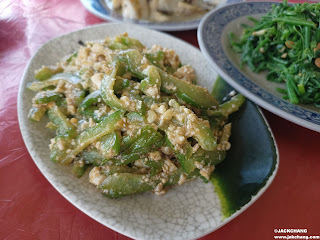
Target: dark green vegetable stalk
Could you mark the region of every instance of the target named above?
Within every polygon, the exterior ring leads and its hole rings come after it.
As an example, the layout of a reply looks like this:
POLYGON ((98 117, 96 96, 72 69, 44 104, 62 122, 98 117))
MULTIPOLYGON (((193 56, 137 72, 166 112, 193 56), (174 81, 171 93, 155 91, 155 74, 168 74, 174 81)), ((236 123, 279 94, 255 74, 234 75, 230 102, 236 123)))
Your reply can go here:
POLYGON ((319 23, 320 17, 320 3, 316 3, 312 4, 308 3, 288 5, 286 0, 282 3, 277 5, 273 5, 272 8, 260 21, 249 18, 255 24, 251 27, 246 26, 239 41, 235 41, 233 32, 229 34, 230 43, 234 51, 241 53, 241 67, 247 64, 251 70, 255 72, 268 71, 267 79, 274 82, 285 82, 286 90, 281 92, 284 94, 284 99, 288 99, 292 104, 313 104, 317 107, 320 107, 320 27, 319 23))

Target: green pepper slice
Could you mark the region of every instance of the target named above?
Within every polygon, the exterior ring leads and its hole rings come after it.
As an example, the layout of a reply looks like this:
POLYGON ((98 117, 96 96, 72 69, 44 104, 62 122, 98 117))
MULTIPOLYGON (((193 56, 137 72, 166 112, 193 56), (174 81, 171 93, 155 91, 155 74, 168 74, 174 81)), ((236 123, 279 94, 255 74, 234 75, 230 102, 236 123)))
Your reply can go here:
POLYGON ((86 110, 88 108, 93 104, 98 102, 99 98, 101 98, 101 94, 100 90, 97 90, 93 92, 86 96, 82 102, 79 106, 79 111, 82 112, 86 110))
POLYGON ((33 91, 39 91, 43 89, 44 88, 51 86, 57 86, 61 80, 69 83, 72 84, 77 84, 80 82, 80 78, 77 76, 73 74, 69 73, 59 73, 52 76, 52 77, 47 80, 42 82, 38 82, 36 81, 29 84, 28 84, 27 88, 33 91))
POLYGON ((92 149, 88 150, 84 150, 81 154, 81 158, 85 161, 86 164, 93 164, 95 166, 100 166, 105 164, 108 160, 96 149, 92 149))
POLYGON ((119 131, 115 131, 113 132, 108 134, 104 136, 99 140, 101 143, 101 152, 105 157, 107 159, 111 158, 119 154, 120 150, 121 138, 121 134, 119 131))
POLYGON ((44 91, 37 93, 34 99, 34 102, 37 104, 46 104, 50 102, 56 102, 56 103, 61 101, 64 96, 63 94, 58 92, 52 91, 44 91))
POLYGON ((128 71, 130 72, 136 77, 140 79, 143 79, 147 77, 146 74, 143 73, 141 67, 143 60, 143 56, 138 50, 132 49, 128 49, 130 50, 127 50, 119 52, 119 59, 127 64, 128 71))
POLYGON ((207 89, 200 86, 189 83, 181 79, 175 77, 171 75, 160 69, 158 69, 161 79, 161 90, 167 93, 176 93, 177 97, 186 102, 194 106, 199 108, 208 109, 214 107, 219 105, 216 100, 210 93, 207 89))
POLYGON ((141 81, 141 89, 144 94, 153 98, 160 98, 160 91, 161 83, 161 79, 156 67, 151 65, 149 65, 143 72, 147 77, 141 81))
POLYGON ((161 172, 164 165, 164 160, 161 159, 161 160, 156 161, 148 159, 149 160, 144 161, 144 164, 149 167, 150 167, 150 170, 149 174, 151 177, 156 175, 160 172, 161 172))
MULTIPOLYGON (((111 175, 106 177, 106 178, 98 187, 102 192, 106 196, 112 198, 117 198, 138 193, 149 191, 154 189, 161 181, 158 176, 151 177, 147 174, 125 173, 118 173, 111 175)), ((178 169, 168 175, 168 181, 164 185, 164 187, 177 184, 179 181, 182 174, 184 174, 182 169, 178 167, 178 169)), ((190 179, 195 177, 195 175, 191 175, 186 178, 190 179)))
POLYGON ((121 127, 116 124, 121 120, 123 114, 122 111, 117 111, 105 118, 100 122, 93 127, 89 128, 80 133, 74 140, 74 145, 70 139, 62 139, 62 143, 59 143, 59 139, 54 143, 52 151, 50 157, 52 161, 61 163, 67 165, 71 163, 76 156, 78 154, 90 144, 96 141, 103 136, 121 127), (63 147, 58 147, 62 145, 63 147))
POLYGON ((159 52, 151 53, 146 53, 145 55, 149 62, 161 69, 163 68, 163 64, 162 63, 164 59, 165 55, 163 51, 157 51, 159 52))
POLYGON ((28 117, 29 119, 33 121, 38 121, 36 122, 40 121, 46 112, 47 111, 47 107, 44 105, 42 105, 38 107, 32 107, 29 112, 28 117))
POLYGON ((246 99, 243 95, 239 94, 233 96, 230 100, 218 106, 216 109, 212 110, 207 110, 207 115, 210 117, 218 117, 223 116, 227 118, 228 116, 234 112, 238 111, 239 109, 244 103, 246 99))
POLYGON ((150 152, 151 150, 160 146, 163 144, 163 138, 162 134, 156 131, 152 126, 148 125, 141 129, 141 133, 137 136, 129 147, 122 153, 121 153, 119 157, 114 159, 115 164, 120 165, 126 165, 140 159, 141 155, 150 152))
MULTIPOLYGON (((207 89, 199 86, 188 83, 181 79, 175 77, 158 68, 157 69, 161 79, 161 90, 167 93, 176 93, 177 97, 190 104, 197 107, 207 109, 218 105, 216 99, 211 95, 207 89)), ((137 50, 127 50, 119 52, 120 60, 124 61, 128 64, 128 69, 132 74, 140 79, 143 79, 147 77, 147 75, 143 73, 141 68, 143 60, 143 55, 137 50)))
POLYGON ((59 108, 59 107, 55 105, 48 110, 48 116, 50 120, 54 125, 58 127, 57 130, 57 134, 60 136, 66 136, 72 138, 77 134, 76 129, 76 127, 70 123, 69 119, 65 116, 59 108))
POLYGON ((72 172, 76 177, 80 178, 85 172, 87 168, 87 166, 84 162, 80 161, 76 161, 76 163, 75 161, 72 167, 72 172))
POLYGON ((165 140, 167 145, 168 146, 172 149, 175 154, 176 157, 181 165, 182 168, 185 173, 189 175, 190 174, 196 169, 196 165, 195 164, 194 159, 191 158, 192 154, 192 148, 189 142, 186 142, 182 148, 182 150, 181 151, 175 148, 173 144, 170 141, 167 136, 166 136, 165 140))
MULTIPOLYGON (((194 118, 197 120, 193 121, 193 125, 195 130, 194 137, 202 148, 206 150, 212 151, 213 150, 217 147, 217 140, 212 131, 209 127, 202 123, 204 122, 199 119, 200 118, 194 118)), ((170 100, 170 104, 174 107, 175 111, 179 113, 182 113, 180 108, 181 108, 177 101, 175 100, 170 100)), ((181 125, 185 124, 182 121, 181 125)))
POLYGON ((101 96, 104 102, 109 106, 114 109, 125 109, 125 108, 118 98, 116 96, 114 93, 114 85, 116 80, 116 76, 117 70, 119 66, 119 62, 114 62, 113 66, 113 70, 111 74, 112 75, 105 75, 101 83, 101 89, 100 87, 101 95, 101 96))
POLYGON ((60 67, 47 67, 45 66, 40 69, 36 71, 35 78, 36 79, 40 81, 43 81, 50 78, 52 76, 58 73, 60 73, 64 70, 60 67))

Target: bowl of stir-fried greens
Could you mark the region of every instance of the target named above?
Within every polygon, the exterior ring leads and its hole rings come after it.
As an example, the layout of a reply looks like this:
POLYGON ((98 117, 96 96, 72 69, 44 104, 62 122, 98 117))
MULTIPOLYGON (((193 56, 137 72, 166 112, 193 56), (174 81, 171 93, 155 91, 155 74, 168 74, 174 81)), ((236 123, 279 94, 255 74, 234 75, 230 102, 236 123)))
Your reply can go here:
POLYGON ((198 32, 198 38, 200 42, 200 47, 209 60, 226 81, 245 95, 259 105, 288 120, 316 131, 320 131, 320 86, 319 77, 320 73, 319 56, 320 41, 319 18, 319 3, 289 4, 284 0, 282 3, 268 2, 247 2, 230 5, 209 14, 203 21, 198 32))
POLYGON ((278 167, 278 152, 272 133, 258 108, 217 77, 198 49, 182 41, 165 34, 130 25, 118 24, 102 24, 56 38, 43 45, 30 61, 20 87, 18 103, 19 123, 25 143, 34 161, 44 175, 61 194, 82 211, 106 226, 135 239, 194 239, 215 230, 241 213, 257 199, 272 182, 278 167), (209 91, 214 86, 213 96, 209 91))

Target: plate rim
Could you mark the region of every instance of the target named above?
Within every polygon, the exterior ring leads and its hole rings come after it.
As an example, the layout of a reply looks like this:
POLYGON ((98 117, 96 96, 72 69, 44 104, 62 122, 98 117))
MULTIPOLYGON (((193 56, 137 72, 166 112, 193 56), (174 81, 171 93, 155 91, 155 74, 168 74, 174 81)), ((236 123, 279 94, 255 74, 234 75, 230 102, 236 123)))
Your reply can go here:
MULTIPOLYGON (((35 52, 30 59, 24 70, 19 87, 18 93, 17 104, 18 121, 21 134, 25 145, 33 161, 44 177, 56 190, 56 191, 70 203, 82 212, 99 223, 113 230, 131 238, 138 239, 132 232, 127 232, 118 229, 111 224, 104 222, 100 222, 99 217, 95 217, 90 211, 83 208, 80 204, 73 201, 69 196, 62 192, 58 185, 45 173, 39 163, 35 160, 31 154, 30 149, 31 145, 26 141, 26 137, 23 131, 28 131, 23 127, 23 122, 26 121, 22 111, 23 104, 22 102, 23 83, 26 81, 27 73, 34 59, 43 47, 55 40, 65 36, 75 34, 73 33, 84 31, 87 29, 103 27, 107 27, 111 25, 129 25, 124 23, 102 23, 90 26, 85 28, 67 33, 56 37, 49 40, 40 46, 35 52)), ((269 134, 273 141, 275 152, 276 157, 275 162, 275 166, 264 186, 252 197, 250 201, 243 206, 229 217, 224 219, 222 218, 220 223, 216 226, 207 231, 200 235, 190 239, 196 239, 204 236, 215 231, 234 219, 246 210, 268 189, 270 185, 273 181, 277 173, 279 167, 279 163, 280 159, 279 152, 276 140, 270 127, 268 122, 260 108, 256 106, 258 111, 263 119, 264 120, 264 124, 267 128, 267 133, 269 134)), ((167 35, 179 41, 183 42, 187 44, 195 49, 200 52, 200 50, 191 44, 178 38, 166 33, 160 33, 166 35, 167 35)), ((141 30, 153 31, 155 30, 146 29, 140 26, 134 25, 133 27, 142 29, 141 30)))
MULTIPOLYGON (((207 48, 206 49, 206 44, 203 38, 204 34, 204 28, 208 22, 209 18, 227 9, 234 8, 240 5, 263 4, 279 4, 279 2, 261 1, 252 1, 248 2, 243 2, 231 4, 212 11, 205 15, 200 24, 198 28, 197 37, 200 49, 202 53, 208 61, 213 68, 221 75, 224 80, 234 88, 243 94, 252 101, 261 107, 264 108, 280 117, 292 122, 303 127, 310 129, 317 132, 320 132, 320 124, 317 124, 298 117, 281 109, 277 106, 272 105, 254 94, 244 86, 234 80, 229 75, 225 70, 212 59, 207 48)), ((305 109, 298 105, 290 104, 292 103, 286 102, 290 105, 287 105, 293 107, 316 114, 320 117, 320 113, 305 109)), ((221 46, 221 53, 224 59, 226 59, 231 63, 230 66, 234 69, 236 69, 221 46)), ((268 93, 274 97, 284 102, 285 101, 275 96, 271 93, 265 90, 268 93)), ((252 83, 250 79, 246 78, 241 71, 238 72, 245 78, 252 83)), ((248 16, 252 14, 242 14, 241 17, 248 16)), ((238 18, 234 18, 232 21, 236 20, 238 18)), ((219 39, 221 40, 221 35, 219 35, 219 39)), ((259 89, 263 89, 262 88, 258 86, 259 89)))

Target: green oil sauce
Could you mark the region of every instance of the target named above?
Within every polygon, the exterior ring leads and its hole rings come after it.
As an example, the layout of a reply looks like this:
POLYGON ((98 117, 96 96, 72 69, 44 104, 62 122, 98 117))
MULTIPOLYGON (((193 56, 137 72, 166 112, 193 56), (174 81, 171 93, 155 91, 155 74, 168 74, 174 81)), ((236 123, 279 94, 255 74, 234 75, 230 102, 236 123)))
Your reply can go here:
MULTIPOLYGON (((232 122, 232 134, 230 140, 231 148, 227 153, 226 159, 215 168, 211 181, 220 200, 223 217, 226 218, 230 216, 251 200, 252 196, 258 193, 260 189, 264 186, 275 168, 277 157, 276 149, 274 141, 256 105, 247 100, 238 112, 231 115, 229 120, 232 122)), ((223 102, 223 98, 230 93, 233 89, 219 77, 214 86, 212 93, 217 99, 219 103, 223 102)))

